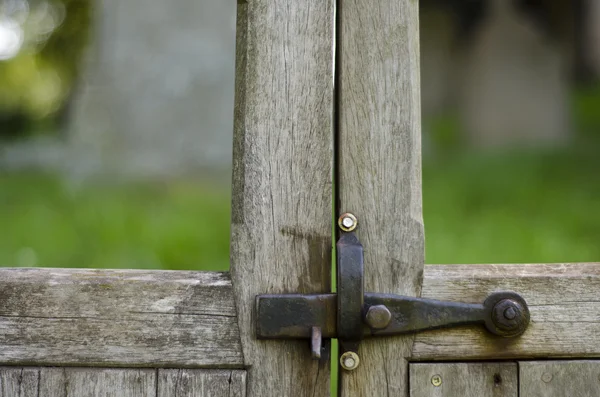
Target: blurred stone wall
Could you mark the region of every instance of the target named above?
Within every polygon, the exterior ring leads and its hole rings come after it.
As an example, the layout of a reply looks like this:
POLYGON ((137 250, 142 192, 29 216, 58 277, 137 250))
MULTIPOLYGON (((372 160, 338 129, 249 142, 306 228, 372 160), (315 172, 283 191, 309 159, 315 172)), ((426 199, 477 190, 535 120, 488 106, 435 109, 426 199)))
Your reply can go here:
POLYGON ((227 171, 231 166, 234 79, 235 31, 235 0, 176 0, 167 2, 160 0, 97 0, 94 15, 94 38, 86 63, 86 72, 82 79, 73 102, 72 118, 68 136, 68 148, 64 168, 68 175, 84 177, 99 175, 143 178, 189 176, 199 176, 203 173, 227 171))
POLYGON ((466 145, 480 149, 534 146, 559 146, 568 143, 572 135, 569 98, 572 82, 571 72, 573 68, 573 31, 574 17, 573 8, 569 2, 556 3, 551 0, 526 1, 490 0, 466 2, 462 0, 423 0, 421 4, 421 44, 423 119, 427 120, 442 114, 454 114, 458 117, 463 140, 466 145))

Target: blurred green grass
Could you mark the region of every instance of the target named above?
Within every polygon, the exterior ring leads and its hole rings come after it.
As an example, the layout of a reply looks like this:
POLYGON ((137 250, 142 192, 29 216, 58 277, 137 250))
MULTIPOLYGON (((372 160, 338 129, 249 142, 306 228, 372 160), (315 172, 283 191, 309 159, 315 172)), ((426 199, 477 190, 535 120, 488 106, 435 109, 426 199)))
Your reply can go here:
POLYGON ((230 191, 205 184, 178 182, 154 184, 81 186, 73 188, 51 175, 20 173, 16 174, 0 174, 0 266, 16 267, 21 266, 109 268, 174 269, 196 269, 215 270, 228 268, 230 191))
MULTIPOLYGON (((230 195, 226 188, 191 182, 175 182, 155 184, 81 186, 74 188, 50 175, 30 173, 0 174, 0 266, 10 266, 224 270, 228 268, 230 195)), ((453 153, 425 161, 423 172, 427 263, 503 263, 600 261, 600 155, 591 146, 560 152, 528 152, 479 155, 472 153, 453 153)))

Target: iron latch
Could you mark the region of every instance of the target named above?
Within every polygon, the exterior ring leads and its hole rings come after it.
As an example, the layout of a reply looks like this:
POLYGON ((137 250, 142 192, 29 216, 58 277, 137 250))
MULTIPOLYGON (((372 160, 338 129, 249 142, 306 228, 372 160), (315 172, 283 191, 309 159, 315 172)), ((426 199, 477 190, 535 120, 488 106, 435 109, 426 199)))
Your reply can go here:
POLYGON ((360 341, 366 337, 394 335, 472 324, 482 324, 492 334, 503 337, 516 337, 524 333, 530 321, 529 309, 525 301, 519 294, 512 292, 495 292, 488 296, 482 304, 476 304, 442 301, 389 294, 365 293, 363 279, 364 270, 363 259, 363 247, 354 232, 357 224, 356 218, 350 214, 343 214, 338 223, 343 232, 337 243, 337 294, 325 294, 305 295, 297 294, 257 295, 256 300, 256 334, 258 339, 311 339, 312 357, 321 358, 322 338, 338 338, 342 354, 340 360, 342 367, 348 370, 355 369, 359 363, 357 352, 360 341))

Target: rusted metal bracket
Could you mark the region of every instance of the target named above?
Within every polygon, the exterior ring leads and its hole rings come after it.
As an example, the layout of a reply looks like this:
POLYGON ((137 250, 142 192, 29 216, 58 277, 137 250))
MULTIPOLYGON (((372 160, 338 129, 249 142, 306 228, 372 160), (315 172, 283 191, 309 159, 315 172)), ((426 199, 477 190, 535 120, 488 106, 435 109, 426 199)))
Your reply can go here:
POLYGON ((363 278, 363 247, 353 231, 356 226, 356 219, 352 215, 353 228, 350 221, 343 223, 344 214, 340 219, 340 228, 345 231, 337 242, 337 294, 302 295, 298 294, 260 295, 256 297, 256 334, 258 339, 310 339, 313 358, 320 358, 323 338, 338 338, 343 353, 340 360, 343 368, 351 370, 358 366, 359 360, 357 353, 359 342, 366 337, 396 335, 435 329, 482 323, 491 334, 503 337, 516 337, 525 332, 530 320, 528 306, 521 296, 513 292, 495 292, 488 296, 482 304, 476 304, 441 301, 390 294, 364 293, 363 278))

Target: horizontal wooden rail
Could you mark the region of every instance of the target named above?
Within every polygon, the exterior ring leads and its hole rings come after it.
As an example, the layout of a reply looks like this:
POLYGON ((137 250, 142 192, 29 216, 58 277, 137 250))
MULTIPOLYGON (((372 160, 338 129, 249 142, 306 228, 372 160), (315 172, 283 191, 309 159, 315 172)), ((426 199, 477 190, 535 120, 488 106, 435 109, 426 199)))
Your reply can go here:
POLYGON ((239 368, 243 366, 241 347, 232 287, 229 275, 224 273, 177 271, 93 270, 55 269, 6 269, 0 269, 0 363, 5 364, 155 367, 239 368))
POLYGON ((563 357, 600 357, 600 263, 582 263, 576 264, 464 265, 430 265, 425 267, 422 297, 465 302, 481 302, 491 291, 512 290, 522 295, 528 303, 531 314, 531 323, 524 335, 515 339, 506 339, 490 336, 483 328, 471 327, 433 331, 417 334, 413 348, 412 359, 417 361, 432 360, 458 360, 563 357))
MULTIPOLYGON (((231 281, 226 273, 170 271, 47 269, 6 269, 0 269, 0 364, 18 365, 221 368, 243 368, 243 362, 231 281)), ((481 327, 467 327, 424 332, 416 335, 411 359, 415 361, 577 357, 582 358, 600 357, 600 263, 583 264, 487 265, 429 265, 425 267, 422 297, 463 302, 480 302, 491 292, 505 290, 516 291, 527 300, 531 313, 531 323, 524 335, 516 339, 504 339, 491 336, 481 327)))

